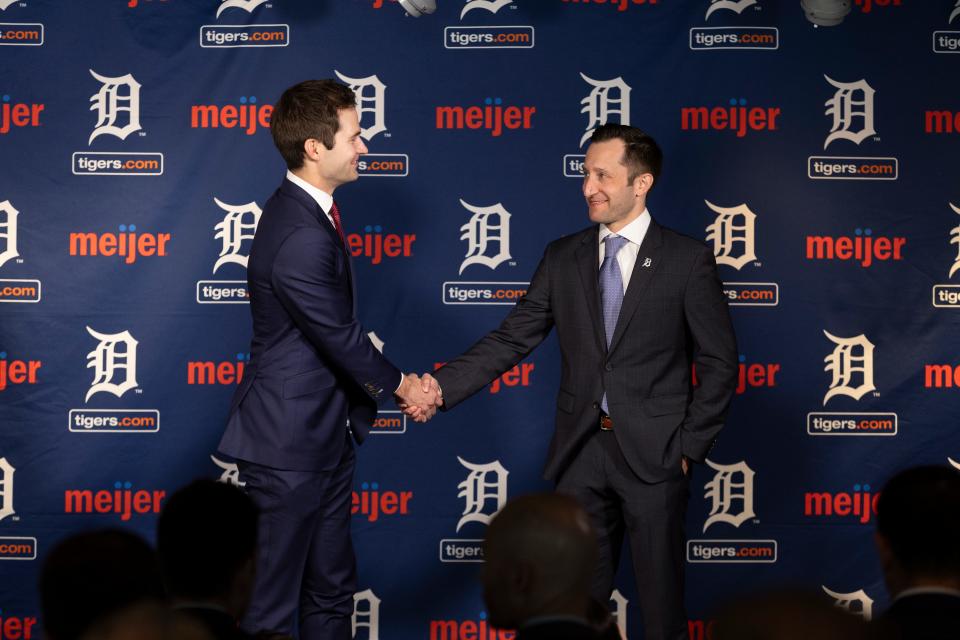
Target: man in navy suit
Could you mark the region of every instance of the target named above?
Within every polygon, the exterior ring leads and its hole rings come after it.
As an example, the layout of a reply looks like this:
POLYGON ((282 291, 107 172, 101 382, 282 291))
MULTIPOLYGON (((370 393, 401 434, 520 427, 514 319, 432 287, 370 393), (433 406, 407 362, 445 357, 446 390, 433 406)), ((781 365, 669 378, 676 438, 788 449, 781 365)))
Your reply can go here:
POLYGON ((435 380, 424 377, 424 389, 441 387, 444 407, 451 408, 521 361, 556 327, 562 360, 554 433, 543 473, 561 492, 575 497, 591 516, 601 544, 591 593, 602 603, 609 599, 625 533, 631 549, 647 640, 678 640, 688 638, 684 599, 684 526, 691 462, 703 462, 725 420, 736 382, 738 349, 712 251, 703 243, 658 225, 645 206, 647 195, 659 176, 663 155, 653 138, 637 128, 610 123, 596 128, 585 156, 583 190, 592 226, 549 244, 526 293, 500 325, 463 354, 435 372, 435 380), (695 365, 699 386, 693 386, 691 365, 695 365))
POLYGON ((358 157, 365 152, 353 91, 334 80, 305 81, 284 91, 271 117, 271 135, 289 170, 282 184, 265 205, 249 255, 248 278, 254 329, 250 362, 233 399, 219 451, 238 460, 239 478, 260 510, 257 575, 252 601, 241 624, 245 631, 256 634, 293 635, 298 610, 301 639, 349 639, 357 574, 350 534, 350 499, 355 458, 353 441, 362 442, 376 416, 378 405, 393 396, 406 406, 420 407, 419 421, 435 413, 434 396, 421 390, 417 376, 405 376, 374 347, 357 319, 354 280, 334 192, 337 187, 357 179, 358 157))

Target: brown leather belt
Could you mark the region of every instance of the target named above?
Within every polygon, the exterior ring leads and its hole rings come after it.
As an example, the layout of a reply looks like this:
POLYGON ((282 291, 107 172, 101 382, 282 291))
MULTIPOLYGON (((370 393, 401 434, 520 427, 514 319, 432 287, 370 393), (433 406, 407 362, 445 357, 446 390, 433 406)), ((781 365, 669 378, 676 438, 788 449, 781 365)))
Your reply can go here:
POLYGON ((600 430, 605 431, 613 431, 613 422, 612 418, 608 415, 601 413, 599 418, 599 422, 600 430))

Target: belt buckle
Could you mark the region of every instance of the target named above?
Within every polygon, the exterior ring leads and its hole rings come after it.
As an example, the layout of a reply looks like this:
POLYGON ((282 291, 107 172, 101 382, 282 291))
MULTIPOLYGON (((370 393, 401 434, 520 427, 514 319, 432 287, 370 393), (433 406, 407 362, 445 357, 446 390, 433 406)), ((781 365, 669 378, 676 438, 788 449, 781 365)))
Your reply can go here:
POLYGON ((600 430, 605 431, 613 431, 613 422, 609 415, 601 414, 599 420, 600 430))

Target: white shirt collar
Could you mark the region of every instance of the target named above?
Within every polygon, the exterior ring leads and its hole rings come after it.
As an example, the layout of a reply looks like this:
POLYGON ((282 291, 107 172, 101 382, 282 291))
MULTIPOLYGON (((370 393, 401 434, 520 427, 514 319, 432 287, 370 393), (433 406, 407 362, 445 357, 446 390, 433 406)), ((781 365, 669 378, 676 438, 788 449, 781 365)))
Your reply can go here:
MULTIPOLYGON (((619 231, 617 235, 627 238, 631 242, 639 246, 642 242, 648 229, 652 219, 647 208, 645 208, 641 215, 619 231)), ((599 240, 602 245, 606 237, 613 234, 605 224, 599 227, 599 240)))
POLYGON ((288 170, 286 174, 286 178, 304 190, 315 200, 327 216, 333 204, 333 196, 312 185, 288 170))

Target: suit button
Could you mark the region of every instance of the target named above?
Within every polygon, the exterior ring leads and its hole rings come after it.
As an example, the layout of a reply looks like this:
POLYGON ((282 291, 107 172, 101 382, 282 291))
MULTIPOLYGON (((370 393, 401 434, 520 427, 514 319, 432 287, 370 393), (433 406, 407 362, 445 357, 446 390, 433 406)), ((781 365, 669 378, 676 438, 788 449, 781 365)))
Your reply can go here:
POLYGON ((593 408, 595 409, 599 409, 600 407, 599 403, 595 402, 592 405, 593 408))
POLYGON ((606 371, 612 371, 613 369, 612 365, 608 363, 604 367, 606 371))

